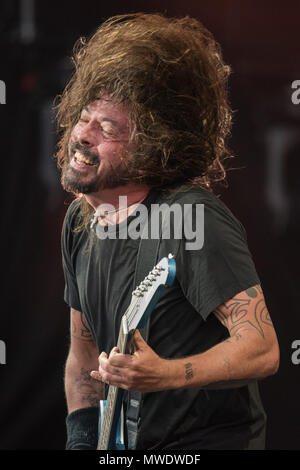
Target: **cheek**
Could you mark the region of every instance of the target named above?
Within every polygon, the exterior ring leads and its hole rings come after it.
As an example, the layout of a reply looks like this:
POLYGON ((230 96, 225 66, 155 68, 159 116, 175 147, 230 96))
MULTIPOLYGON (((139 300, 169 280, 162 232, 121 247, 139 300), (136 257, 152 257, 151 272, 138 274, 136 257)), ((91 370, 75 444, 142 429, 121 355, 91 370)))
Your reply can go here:
POLYGON ((98 150, 99 154, 103 159, 113 161, 120 161, 121 158, 124 158, 125 154, 125 149, 123 145, 114 143, 103 143, 98 146, 97 150, 98 150))
POLYGON ((70 142, 74 142, 79 140, 80 134, 80 125, 78 124, 76 124, 72 130, 71 133, 70 138, 70 142))

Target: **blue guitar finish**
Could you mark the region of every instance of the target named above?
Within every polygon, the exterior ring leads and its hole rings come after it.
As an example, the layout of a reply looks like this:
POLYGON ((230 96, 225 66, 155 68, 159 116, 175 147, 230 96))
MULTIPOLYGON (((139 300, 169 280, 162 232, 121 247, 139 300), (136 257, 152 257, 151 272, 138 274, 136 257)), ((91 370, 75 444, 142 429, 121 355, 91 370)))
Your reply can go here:
MULTIPOLYGON (((125 450, 124 437, 124 419, 122 407, 122 401, 123 393, 120 393, 118 399, 120 402, 120 406, 118 403, 116 406, 116 412, 119 408, 121 410, 120 415, 118 418, 115 432, 111 432, 111 437, 109 441, 109 449, 114 450, 125 450)), ((98 434, 98 440, 101 433, 101 420, 105 413, 106 405, 107 400, 101 400, 100 403, 99 413, 98 434)), ((113 421, 112 428, 115 429, 115 424, 113 421)))

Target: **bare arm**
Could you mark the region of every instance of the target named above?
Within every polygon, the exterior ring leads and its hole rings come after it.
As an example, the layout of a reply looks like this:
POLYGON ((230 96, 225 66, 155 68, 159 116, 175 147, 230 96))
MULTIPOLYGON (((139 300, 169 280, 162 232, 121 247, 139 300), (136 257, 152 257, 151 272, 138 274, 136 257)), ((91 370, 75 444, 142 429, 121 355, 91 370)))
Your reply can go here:
POLYGON ((214 312, 219 321, 227 328, 230 335, 228 339, 212 348, 201 356, 200 364, 205 371, 201 380, 205 381, 202 388, 220 388, 243 385, 254 379, 267 377, 277 372, 279 364, 279 348, 276 334, 266 305, 261 286, 257 285, 242 292, 218 307, 214 312), (214 360, 214 367, 205 368, 205 363, 209 364, 214 360), (218 380, 214 380, 215 373, 218 380))
POLYGON ((65 388, 68 410, 69 413, 78 409, 86 407, 99 406, 99 400, 103 398, 103 383, 95 380, 90 376, 90 371, 97 367, 98 361, 98 350, 94 342, 91 334, 88 328, 84 314, 71 308, 70 329, 71 341, 70 348, 65 368, 65 388))
POLYGON ((99 370, 92 373, 93 377, 124 388, 148 392, 169 389, 174 389, 191 387, 214 388, 218 385, 225 383, 231 386, 238 382, 258 378, 262 378, 273 374, 277 371, 279 362, 279 349, 276 334, 267 309, 262 291, 260 286, 255 286, 240 293, 219 306, 214 313, 220 322, 228 329, 230 337, 203 353, 186 358, 171 360, 161 358, 145 343, 138 331, 134 337, 135 353, 131 355, 120 354, 114 349, 108 358, 104 352, 99 356, 99 370))

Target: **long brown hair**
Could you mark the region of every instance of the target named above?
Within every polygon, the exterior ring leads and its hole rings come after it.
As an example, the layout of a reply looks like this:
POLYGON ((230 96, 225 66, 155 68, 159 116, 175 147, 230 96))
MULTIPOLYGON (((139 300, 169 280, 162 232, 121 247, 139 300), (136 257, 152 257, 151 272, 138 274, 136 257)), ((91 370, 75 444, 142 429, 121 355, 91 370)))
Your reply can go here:
MULTIPOLYGON (((74 47, 73 58, 75 71, 58 102, 57 118, 60 135, 57 157, 59 167, 63 167, 67 157, 67 147, 72 129, 77 122, 83 107, 104 94, 108 94, 117 102, 126 102, 129 109, 132 140, 136 143, 136 152, 127 163, 131 181, 146 183, 151 187, 164 190, 186 182, 211 189, 216 181, 226 180, 226 171, 223 164, 225 158, 231 156, 224 139, 230 134, 232 113, 228 100, 227 86, 230 69, 223 61, 220 47, 211 34, 198 20, 189 17, 179 18, 167 18, 160 14, 149 14, 138 13, 112 17, 102 24, 89 41, 80 39, 74 47)), ((82 212, 90 216, 91 209, 82 197, 82 212)))

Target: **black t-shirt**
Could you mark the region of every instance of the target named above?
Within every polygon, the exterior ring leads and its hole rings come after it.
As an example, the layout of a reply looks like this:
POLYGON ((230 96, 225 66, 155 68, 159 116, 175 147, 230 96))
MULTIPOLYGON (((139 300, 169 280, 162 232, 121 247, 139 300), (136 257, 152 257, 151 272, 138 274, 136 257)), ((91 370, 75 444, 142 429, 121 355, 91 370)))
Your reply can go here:
MULTIPOLYGON (((215 308, 240 292, 260 282, 247 246, 245 230, 241 224, 218 198, 205 190, 194 188, 178 194, 172 200, 183 208, 187 204, 194 211, 203 204, 204 210, 204 242, 201 249, 187 249, 187 239, 181 239, 179 245, 172 239, 163 239, 160 245, 158 260, 176 250, 176 278, 173 285, 165 289, 151 315, 148 343, 159 356, 167 358, 179 358, 203 352, 228 337, 228 332, 212 313, 215 308)), ((144 394, 137 449, 264 449, 265 429, 265 414, 260 400, 257 382, 240 388, 221 390, 205 390, 197 388, 164 391, 144 394)), ((139 243, 139 239, 130 235, 130 224, 140 215, 139 208, 125 221, 116 226, 103 227, 99 225, 93 233, 85 231, 74 233, 79 213, 79 200, 75 200, 69 208, 64 223, 62 237, 63 264, 66 282, 65 299, 69 306, 84 313, 99 351, 109 352, 117 342, 121 318, 130 302, 139 243)), ((161 203, 161 194, 151 190, 142 205, 149 209, 152 203, 161 203)))

